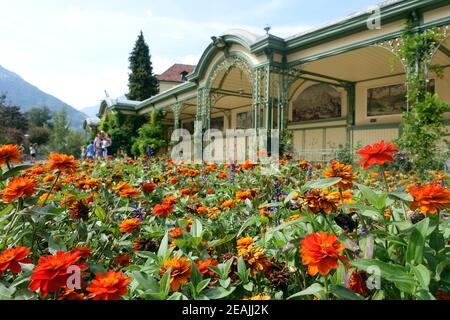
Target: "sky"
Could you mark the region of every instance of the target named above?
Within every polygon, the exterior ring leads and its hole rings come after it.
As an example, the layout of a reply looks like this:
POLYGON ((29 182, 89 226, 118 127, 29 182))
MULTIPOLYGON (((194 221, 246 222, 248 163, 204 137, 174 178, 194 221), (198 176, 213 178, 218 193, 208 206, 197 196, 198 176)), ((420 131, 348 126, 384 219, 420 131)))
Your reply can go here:
POLYGON ((27 81, 78 109, 97 105, 105 96, 105 89, 112 98, 127 93, 129 54, 141 29, 149 46, 155 74, 161 73, 175 63, 197 64, 200 57, 211 41, 211 36, 218 35, 229 29, 242 28, 263 36, 265 25, 271 25, 271 34, 285 38, 367 8, 380 1, 373 0, 167 0, 0 0, 0 65, 18 74, 27 81))

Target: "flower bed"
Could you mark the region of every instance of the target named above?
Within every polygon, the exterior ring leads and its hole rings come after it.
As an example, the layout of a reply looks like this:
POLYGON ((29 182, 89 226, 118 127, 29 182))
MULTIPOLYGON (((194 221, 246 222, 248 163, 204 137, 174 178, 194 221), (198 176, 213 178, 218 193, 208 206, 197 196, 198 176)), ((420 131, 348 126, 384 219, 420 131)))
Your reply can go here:
POLYGON ((101 162, 78 162, 71 156, 51 154, 47 163, 31 167, 12 164, 21 161, 15 146, 0 146, 1 183, 0 222, 0 299, 100 299, 104 300, 127 299, 447 299, 450 286, 449 260, 450 246, 449 241, 450 231, 447 209, 450 204, 450 191, 445 187, 448 175, 430 171, 429 181, 420 183, 413 175, 385 171, 383 166, 392 160, 395 145, 383 142, 360 150, 362 168, 334 162, 325 165, 281 160, 278 174, 265 175, 260 165, 251 163, 220 165, 213 164, 177 165, 170 161, 158 159, 139 161, 118 159, 101 162))

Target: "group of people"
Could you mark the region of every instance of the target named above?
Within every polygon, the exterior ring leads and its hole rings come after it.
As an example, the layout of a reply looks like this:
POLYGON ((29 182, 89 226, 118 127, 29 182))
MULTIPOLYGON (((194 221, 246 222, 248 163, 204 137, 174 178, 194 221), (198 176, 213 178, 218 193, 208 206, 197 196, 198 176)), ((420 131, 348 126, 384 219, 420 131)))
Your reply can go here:
MULTIPOLYGON (((36 143, 32 143, 29 147, 29 151, 30 161, 31 163, 35 163, 36 162, 37 154, 37 150, 38 144, 36 143)), ((19 148, 23 155, 24 155, 23 160, 24 161, 26 161, 27 160, 26 153, 27 155, 25 145, 22 143, 19 148)))
POLYGON ((94 159, 107 158, 109 153, 109 149, 111 148, 112 144, 110 137, 105 133, 101 131, 99 131, 94 141, 89 144, 83 154, 87 159, 94 159))

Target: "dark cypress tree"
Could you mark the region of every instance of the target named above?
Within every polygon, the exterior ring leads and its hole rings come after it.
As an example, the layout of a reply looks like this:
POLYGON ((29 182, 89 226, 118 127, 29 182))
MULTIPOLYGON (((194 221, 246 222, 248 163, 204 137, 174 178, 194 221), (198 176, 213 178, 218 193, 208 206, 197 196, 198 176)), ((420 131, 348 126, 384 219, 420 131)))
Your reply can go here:
POLYGON ((153 70, 149 48, 145 41, 142 31, 141 31, 135 44, 134 48, 129 57, 130 67, 131 72, 129 75, 129 91, 127 98, 131 100, 142 101, 151 97, 159 93, 159 85, 157 79, 153 73, 153 70))

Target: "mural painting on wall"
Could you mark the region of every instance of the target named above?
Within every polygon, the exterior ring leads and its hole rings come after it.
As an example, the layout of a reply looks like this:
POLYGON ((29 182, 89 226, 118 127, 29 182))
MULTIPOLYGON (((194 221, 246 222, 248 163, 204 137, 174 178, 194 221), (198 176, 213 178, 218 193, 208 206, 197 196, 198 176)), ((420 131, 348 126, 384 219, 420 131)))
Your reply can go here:
POLYGON ((341 118, 341 94, 333 86, 325 84, 317 84, 309 87, 303 91, 293 103, 293 120, 294 122, 336 118, 341 118))
MULTIPOLYGON (((405 83, 400 83, 402 84, 397 84, 374 88, 368 89, 367 94, 367 116, 380 116, 389 115, 400 114, 407 111, 407 89, 405 83)), ((433 93, 435 92, 435 81, 430 79, 429 86, 429 91, 433 93)))
POLYGON ((236 127, 238 129, 248 129, 252 128, 252 112, 251 111, 247 112, 237 113, 236 124, 237 124, 236 127))

